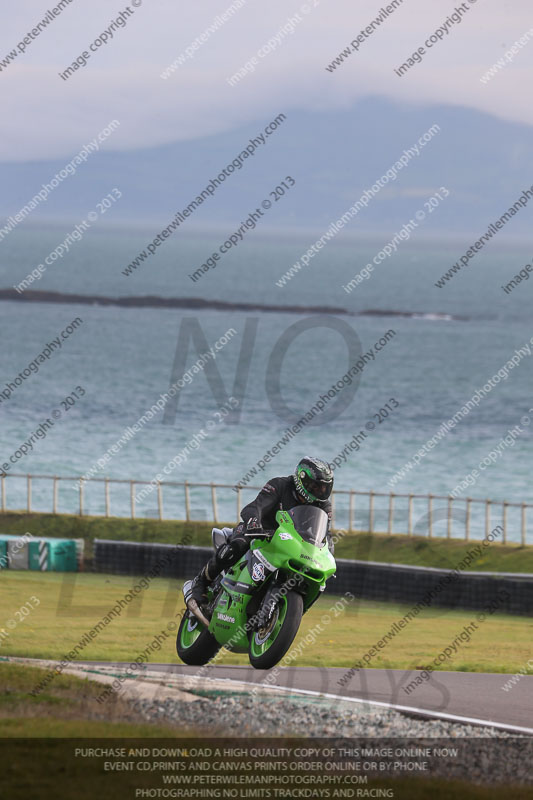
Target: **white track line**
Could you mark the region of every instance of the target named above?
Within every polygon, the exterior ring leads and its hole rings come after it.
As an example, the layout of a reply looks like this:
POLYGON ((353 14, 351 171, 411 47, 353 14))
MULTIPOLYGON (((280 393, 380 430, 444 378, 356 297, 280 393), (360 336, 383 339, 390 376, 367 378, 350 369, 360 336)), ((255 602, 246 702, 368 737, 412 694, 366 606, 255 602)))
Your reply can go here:
MULTIPOLYGON (((253 683, 249 681, 203 675, 202 679, 210 681, 231 684, 237 686, 250 686, 254 688, 269 689, 283 692, 310 696, 360 704, 366 704, 436 719, 442 719, 467 724, 471 724, 524 734, 533 735, 533 728, 529 728, 472 717, 456 715, 438 711, 433 711, 416 707, 406 706, 374 700, 339 695, 335 694, 295 688, 290 688, 273 684, 266 685, 253 683)), ((179 673, 173 673, 189 680, 194 680, 196 676, 179 673)), ((80 666, 85 665, 95 667, 95 662, 79 662, 80 666)), ((121 666, 123 662, 109 662, 109 666, 114 667, 121 666)), ((35 659, 23 659, 30 662, 35 659)), ((13 660, 17 657, 12 657, 8 660, 13 660)), ((160 666, 176 666, 174 665, 164 665, 160 666)), ((98 666, 103 666, 98 661, 98 666)))
MULTIPOLYGON (((290 688, 272 684, 262 685, 262 689, 274 689, 280 691, 300 694, 362 704, 367 704, 399 711, 407 712, 439 719, 444 719, 456 722, 478 725, 526 734, 533 735, 533 729, 471 717, 462 716, 413 707, 394 704, 381 701, 350 697, 310 690, 290 688)), ((248 685, 257 688, 258 684, 226 678, 207 678, 207 680, 216 680, 230 683, 248 685)))

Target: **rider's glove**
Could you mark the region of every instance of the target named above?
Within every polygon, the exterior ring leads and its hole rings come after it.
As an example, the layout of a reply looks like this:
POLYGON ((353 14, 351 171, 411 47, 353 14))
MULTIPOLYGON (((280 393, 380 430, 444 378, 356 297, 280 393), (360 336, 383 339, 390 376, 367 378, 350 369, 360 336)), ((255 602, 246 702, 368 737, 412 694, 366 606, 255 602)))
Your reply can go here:
POLYGON ((251 517, 248 521, 246 525, 246 533, 249 535, 260 535, 263 531, 262 525, 257 517, 251 517))

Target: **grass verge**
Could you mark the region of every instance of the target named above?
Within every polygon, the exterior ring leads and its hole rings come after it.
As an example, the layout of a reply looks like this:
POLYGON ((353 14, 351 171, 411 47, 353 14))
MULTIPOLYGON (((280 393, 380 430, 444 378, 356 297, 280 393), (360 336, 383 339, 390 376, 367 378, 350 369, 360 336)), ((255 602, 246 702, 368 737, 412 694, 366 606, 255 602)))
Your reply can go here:
MULTIPOLYGON (((135 578, 97 574, 17 572, 7 570, 1 574, 3 600, 0 621, 0 654, 60 659, 80 641, 135 583, 135 578), (10 629, 8 619, 16 620, 16 613, 33 595, 40 602, 27 617, 10 629)), ((334 607, 339 598, 328 596, 321 598, 304 617, 294 645, 300 643, 309 634, 308 641, 292 664, 301 665, 350 667, 380 639, 410 609, 406 606, 355 599, 339 612, 334 607)), ((183 607, 179 581, 155 579, 92 640, 88 639, 78 657, 83 660, 132 661, 151 645, 154 651, 147 655, 147 661, 176 664, 175 633, 167 627, 183 607), (157 634, 161 642, 154 642, 157 634)), ((469 641, 461 643, 454 657, 445 661, 441 668, 448 670, 516 673, 530 657, 533 620, 495 613, 477 626, 469 641)), ((408 669, 427 664, 460 635, 466 625, 476 619, 476 612, 429 607, 406 625, 369 663, 368 667, 408 669)), ((246 664, 248 657, 223 650, 218 664, 246 664)))
MULTIPOLYGON (((52 536, 64 538, 82 538, 86 542, 86 558, 92 558, 94 538, 175 544, 180 542, 198 546, 211 546, 211 529, 214 523, 200 522, 184 522, 165 520, 89 517, 72 515, 34 514, 7 512, 0 514, 0 532, 21 535, 28 532, 35 536, 52 536)), ((414 537, 398 534, 371 534, 363 532, 343 535, 336 547, 336 556, 340 558, 446 568, 454 568, 479 542, 442 538, 414 537)), ((467 570, 503 572, 533 573, 533 546, 522 546, 515 544, 502 545, 496 541, 488 547, 468 566, 467 570)))
POLYGON ((30 692, 46 673, 42 669, 5 662, 0 663, 0 737, 16 738, 33 737, 66 737, 70 738, 95 737, 173 737, 184 733, 168 725, 152 725, 147 723, 123 701, 118 697, 116 702, 97 704, 96 699, 105 687, 101 683, 82 679, 69 675, 58 675, 45 690, 36 696, 31 696, 30 692))

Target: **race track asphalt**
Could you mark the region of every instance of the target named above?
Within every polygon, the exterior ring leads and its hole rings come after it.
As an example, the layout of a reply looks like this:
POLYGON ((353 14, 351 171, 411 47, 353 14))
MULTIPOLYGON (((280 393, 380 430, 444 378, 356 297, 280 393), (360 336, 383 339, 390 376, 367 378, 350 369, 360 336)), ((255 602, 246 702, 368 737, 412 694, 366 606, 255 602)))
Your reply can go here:
MULTIPOLYGON (((150 664, 149 669, 163 673, 193 677, 198 674, 205 681, 225 681, 230 691, 234 682, 275 687, 280 687, 285 691, 315 696, 324 695, 359 703, 366 701, 370 704, 396 708, 404 713, 461 721, 476 724, 488 723, 497 727, 533 735, 533 676, 522 676, 518 682, 507 691, 502 688, 512 676, 506 674, 449 672, 439 671, 431 674, 428 679, 409 689, 409 684, 424 673, 417 671, 372 669, 358 670, 350 675, 345 668, 305 667, 280 667, 268 671, 256 670, 249 666, 222 666, 192 667, 180 664, 150 664)), ((82 662, 92 666, 103 665, 110 666, 113 662, 82 662)))

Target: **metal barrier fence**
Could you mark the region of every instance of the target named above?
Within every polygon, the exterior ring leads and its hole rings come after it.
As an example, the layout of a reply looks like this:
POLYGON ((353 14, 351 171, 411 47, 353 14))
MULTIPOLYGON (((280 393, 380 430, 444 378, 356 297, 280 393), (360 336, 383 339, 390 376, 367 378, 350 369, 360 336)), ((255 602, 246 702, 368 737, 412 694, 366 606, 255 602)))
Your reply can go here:
MULTIPOLYGON (((486 609, 498 597, 499 613, 530 616, 533 612, 533 575, 485 572, 458 572, 450 582, 450 569, 438 569, 406 565, 379 563, 357 560, 336 559, 337 566, 336 579, 328 581, 326 592, 338 595, 348 592, 356 593, 357 598, 415 605, 430 596, 431 607, 480 610, 486 609)), ((143 576, 158 564, 161 577, 187 578, 199 572, 212 552, 211 548, 139 542, 112 541, 96 539, 94 543, 94 570, 99 573, 143 576)))
MULTIPOLYGON (((241 509, 262 487, 252 486, 236 490, 232 484, 183 482, 162 482, 154 485, 147 481, 106 478, 83 478, 43 475, 13 474, 0 477, 0 495, 1 511, 20 510, 111 517, 146 518, 234 523, 239 519, 241 509), (146 496, 153 505, 147 508, 146 496), (135 496, 144 495, 139 502, 135 496)), ((528 526, 527 511, 533 504, 500 500, 472 498, 454 498, 443 495, 404 494, 351 490, 334 490, 333 495, 333 527, 351 532, 402 534, 443 538, 482 539, 497 527, 499 542, 528 544, 528 526)))

